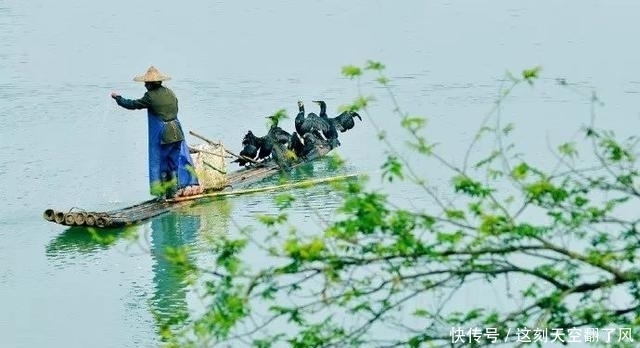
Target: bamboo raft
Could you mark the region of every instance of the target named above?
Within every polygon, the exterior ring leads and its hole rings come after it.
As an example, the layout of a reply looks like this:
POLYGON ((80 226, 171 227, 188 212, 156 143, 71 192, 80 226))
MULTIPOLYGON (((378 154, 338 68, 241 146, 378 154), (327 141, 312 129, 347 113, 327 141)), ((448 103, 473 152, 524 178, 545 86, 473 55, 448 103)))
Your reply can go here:
MULTIPOLYGON (((201 199, 236 195, 288 188, 302 187, 322 183, 346 179, 357 175, 345 175, 333 177, 315 179, 267 187, 239 190, 241 186, 273 175, 281 171, 280 167, 272 161, 259 164, 252 160, 243 158, 256 165, 248 168, 244 168, 226 175, 227 183, 224 187, 209 190, 199 195, 169 199, 153 199, 132 206, 104 212, 88 211, 74 208, 66 212, 49 208, 44 211, 43 217, 46 221, 67 226, 78 226, 104 228, 117 228, 136 224, 172 210, 187 206, 201 199)), ((204 137, 193 132, 189 133, 211 144, 220 145, 204 137)), ((314 158, 297 164, 291 168, 313 161, 318 158, 314 158)), ((223 150, 235 157, 241 157, 225 149, 223 150)), ((322 153, 321 157, 327 153, 322 153)))
POLYGON ((84 211, 75 209, 65 212, 52 209, 46 209, 43 214, 43 218, 47 221, 68 226, 82 226, 103 228, 114 227, 119 227, 132 225, 186 205, 191 204, 196 200, 209 197, 224 196, 238 194, 234 189, 237 185, 246 184, 267 177, 278 172, 280 168, 275 164, 266 164, 262 166, 250 168, 244 168, 228 175, 228 185, 221 190, 213 191, 209 191, 199 195, 162 200, 154 199, 150 200, 131 206, 119 209, 104 212, 84 211))

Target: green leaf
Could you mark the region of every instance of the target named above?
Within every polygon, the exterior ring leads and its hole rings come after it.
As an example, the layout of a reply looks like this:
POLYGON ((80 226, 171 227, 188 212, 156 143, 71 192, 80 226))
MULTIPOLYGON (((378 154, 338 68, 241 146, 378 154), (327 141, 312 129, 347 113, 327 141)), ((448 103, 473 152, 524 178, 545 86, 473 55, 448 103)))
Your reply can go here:
POLYGON ((458 230, 459 231, 451 232, 438 232, 436 235, 436 240, 441 243, 455 244, 462 240, 464 236, 463 232, 458 230))
POLYGON ((281 210, 283 210, 291 207, 293 202, 295 201, 295 197, 292 194, 288 193, 284 193, 278 195, 274 198, 276 206, 281 210))
POLYGON ((455 209, 445 209, 444 211, 447 218, 454 220, 465 220, 466 216, 464 211, 455 209))
POLYGON ((369 60, 368 60, 366 64, 365 69, 368 70, 381 71, 385 69, 385 65, 380 62, 369 60))
POLYGON ((528 164, 524 162, 521 162, 521 163, 517 165, 512 169, 511 176, 513 178, 516 180, 520 181, 526 178, 526 177, 530 170, 530 168, 528 164))
POLYGON ((539 74, 542 69, 540 66, 537 66, 532 68, 523 70, 522 75, 523 79, 532 85, 535 79, 536 80, 539 76, 539 74))
POLYGON ((288 239, 284 244, 284 249, 291 258, 298 261, 310 261, 319 259, 326 247, 323 239, 317 237, 312 239, 307 243, 303 243, 298 239, 294 238, 292 239, 288 239))
POLYGON ((508 123, 502 130, 503 134, 507 135, 511 133, 515 128, 515 124, 511 123, 508 123))
POLYGON ((400 180, 404 179, 403 170, 403 166, 399 159, 395 156, 391 155, 387 157, 387 161, 382 165, 383 172, 382 177, 392 183, 394 179, 400 179, 400 180))
POLYGON ((359 67, 351 65, 347 65, 342 68, 342 74, 346 77, 351 79, 362 76, 362 71, 359 67))
POLYGON ((414 316, 421 317, 426 317, 430 314, 429 313, 427 310, 423 309, 417 309, 412 313, 414 316))
POLYGON ((577 158, 578 156, 578 152, 576 149, 576 147, 574 142, 568 142, 561 144, 558 148, 559 152, 563 155, 572 158, 577 158))
POLYGON ((260 222, 267 226, 273 226, 278 224, 282 224, 286 222, 288 218, 288 216, 285 212, 281 214, 274 215, 262 214, 257 214, 256 217, 260 222))
POLYGON ((401 125, 403 128, 407 129, 412 132, 416 132, 422 129, 423 129, 426 124, 426 119, 422 117, 414 116, 406 116, 402 118, 401 125))
POLYGON ((389 81, 388 78, 384 77, 385 76, 381 76, 376 79, 376 80, 378 83, 384 86, 388 85, 389 81))
POLYGON ((557 187, 550 182, 546 180, 540 180, 531 184, 530 184, 525 187, 525 191, 531 200, 538 203, 559 203, 563 201, 569 197, 568 192, 564 189, 560 187, 557 187))
POLYGON ((354 102, 353 101, 352 108, 349 109, 353 111, 358 111, 366 108, 370 102, 375 100, 376 99, 372 96, 358 96, 354 102))
POLYGON ((486 187, 479 182, 473 180, 467 176, 459 175, 453 178, 453 183, 455 192, 461 192, 466 194, 472 197, 486 197, 493 191, 486 187))
POLYGON ((418 136, 416 137, 415 138, 415 142, 408 141, 407 143, 409 147, 415 149, 418 153, 426 155, 432 155, 434 148, 438 145, 436 144, 429 144, 423 136, 418 136))
POLYGON ((481 223, 479 227, 479 231, 484 234, 489 235, 498 235, 513 231, 512 230, 512 226, 504 216, 492 215, 486 215, 481 218, 481 223))

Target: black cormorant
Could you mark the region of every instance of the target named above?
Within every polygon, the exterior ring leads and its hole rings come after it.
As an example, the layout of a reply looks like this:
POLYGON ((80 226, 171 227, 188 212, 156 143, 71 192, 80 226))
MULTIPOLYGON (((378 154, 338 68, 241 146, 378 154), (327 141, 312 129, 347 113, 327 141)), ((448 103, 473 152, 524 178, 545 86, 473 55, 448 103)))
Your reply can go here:
POLYGON ((302 137, 307 133, 311 132, 315 130, 319 131, 321 134, 329 131, 329 126, 327 122, 314 113, 310 113, 305 117, 305 110, 304 105, 302 101, 298 101, 298 105, 299 111, 294 121, 295 128, 298 135, 302 137))
MULTIPOLYGON (((258 158, 258 148, 252 144, 246 144, 240 152, 239 155, 250 159, 256 161, 258 158)), ((234 163, 238 163, 240 167, 241 166, 244 166, 252 162, 246 160, 242 158, 237 159, 231 162, 234 163)))
POLYGON ((274 143, 278 143, 283 145, 288 146, 292 135, 278 126, 278 120, 276 116, 268 116, 272 123, 268 132, 267 136, 271 138, 274 143))
POLYGON ((339 115, 332 118, 327 115, 326 110, 326 103, 323 101, 313 101, 320 105, 320 117, 329 121, 337 131, 339 131, 342 133, 353 128, 355 125, 353 118, 356 117, 362 121, 361 116, 357 112, 353 111, 344 111, 339 115))
POLYGON ((361 116, 357 112, 348 110, 343 112, 339 115, 335 117, 331 118, 337 130, 343 133, 351 129, 355 126, 354 118, 356 117, 362 121, 361 116))
POLYGON ((326 112, 326 103, 320 100, 318 101, 312 101, 320 106, 320 112, 319 117, 324 125, 321 130, 326 139, 338 139, 338 133, 337 128, 333 120, 329 118, 326 112))
POLYGON ((306 160, 312 160, 316 158, 324 156, 326 154, 334 148, 339 145, 337 139, 325 139, 319 131, 313 131, 304 134, 303 138, 304 144, 301 157, 306 160))
POLYGON ((297 134, 304 134, 303 130, 301 128, 305 120, 305 110, 303 102, 300 99, 297 103, 298 105, 299 111, 297 115, 294 120, 294 123, 297 134))
POLYGON ((257 160, 264 160, 270 156, 273 148, 273 142, 267 136, 263 137, 257 137, 249 130, 243 139, 242 144, 243 146, 252 145, 256 147, 258 151, 257 160))
POLYGON ((297 132, 293 132, 291 136, 290 144, 289 145, 289 149, 294 152, 297 157, 302 158, 304 154, 304 141, 301 137, 297 132))

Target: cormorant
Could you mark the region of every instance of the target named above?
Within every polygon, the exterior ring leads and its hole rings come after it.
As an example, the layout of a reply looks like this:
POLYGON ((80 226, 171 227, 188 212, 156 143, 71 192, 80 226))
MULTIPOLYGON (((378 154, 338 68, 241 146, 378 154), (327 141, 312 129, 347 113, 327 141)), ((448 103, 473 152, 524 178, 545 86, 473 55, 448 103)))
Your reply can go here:
POLYGON ((323 118, 328 120, 336 129, 342 133, 353 128, 355 125, 353 118, 356 117, 362 121, 361 116, 357 112, 353 111, 344 111, 339 115, 332 118, 327 116, 326 109, 326 103, 323 101, 313 101, 320 105, 321 112, 319 116, 323 118))
MULTIPOLYGON (((272 124, 267 134, 262 137, 255 136, 252 131, 248 131, 244 137, 242 143, 244 147, 240 154, 257 161, 264 160, 273 155, 277 155, 277 160, 281 160, 287 156, 284 150, 288 148, 291 137, 291 134, 285 131, 277 125, 277 118, 273 116, 266 117, 272 120, 272 124), (242 154, 244 150, 246 154, 242 154)), ((241 165, 245 165, 247 161, 240 159, 233 162, 237 162, 241 165)))
POLYGON ((348 110, 343 112, 339 115, 333 118, 331 118, 337 130, 343 133, 351 129, 355 126, 354 118, 356 117, 362 121, 361 116, 357 112, 348 110))
POLYGON ((302 158, 306 160, 312 160, 319 157, 323 156, 334 148, 339 145, 337 139, 325 139, 319 131, 313 131, 304 134, 303 138, 304 146, 302 152, 302 158))
POLYGON ((289 149, 294 152, 297 157, 302 158, 304 153, 304 141, 301 137, 297 132, 293 132, 291 136, 290 144, 289 145, 289 149))
POLYGON ((273 148, 273 142, 267 136, 263 137, 257 137, 249 130, 243 139, 242 144, 243 146, 252 145, 256 147, 258 150, 257 160, 264 160, 270 156, 273 148))
POLYGON ((310 113, 305 117, 305 110, 302 101, 298 101, 299 111, 294 121, 296 131, 301 137, 305 134, 314 130, 322 131, 326 126, 323 121, 318 115, 314 113, 310 113))
MULTIPOLYGON (((331 139, 333 145, 338 146, 341 144, 338 140, 338 133, 335 127, 327 117, 322 117, 312 112, 303 118, 304 109, 300 106, 300 112, 296 118, 296 129, 299 135, 302 137, 307 134, 312 132, 317 131, 319 136, 324 140, 331 139), (301 124, 299 120, 303 120, 301 124)), ((326 116, 326 103, 319 101, 314 101, 312 102, 320 104, 322 114, 324 107, 324 113, 326 116)))
MULTIPOLYGON (((320 106, 320 112, 319 117, 322 121, 324 125, 321 130, 326 139, 338 139, 338 135, 337 128, 333 120, 329 118, 326 112, 326 103, 323 101, 312 101, 320 106)), ((338 143, 339 146, 339 140, 338 143)))
POLYGON ((340 145, 336 139, 325 139, 319 130, 312 130, 311 132, 305 133, 302 137, 296 132, 292 133, 291 142, 289 149, 294 152, 297 158, 304 160, 311 160, 323 156, 334 148, 340 145))
POLYGON ((305 110, 303 102, 300 100, 296 103, 298 104, 299 112, 295 118, 294 123, 297 134, 304 134, 303 130, 301 128, 305 120, 305 110))
POLYGON ((291 138, 291 134, 287 132, 278 126, 278 119, 274 116, 267 116, 272 121, 272 125, 271 125, 269 130, 267 136, 271 137, 272 141, 275 143, 284 144, 282 145, 288 146, 291 138))
POLYGON ((278 126, 279 116, 274 115, 268 117, 272 122, 268 132, 265 138, 272 143, 272 149, 271 156, 276 163, 282 168, 286 168, 291 166, 295 162, 297 157, 294 152, 290 150, 290 144, 292 135, 278 126))
MULTIPOLYGON (((258 157, 258 148, 252 144, 246 144, 240 152, 239 155, 244 157, 249 158, 255 161, 258 157)), ((250 162, 242 158, 239 158, 231 162, 234 163, 238 163, 240 167, 241 166, 244 166, 252 162, 250 162)))

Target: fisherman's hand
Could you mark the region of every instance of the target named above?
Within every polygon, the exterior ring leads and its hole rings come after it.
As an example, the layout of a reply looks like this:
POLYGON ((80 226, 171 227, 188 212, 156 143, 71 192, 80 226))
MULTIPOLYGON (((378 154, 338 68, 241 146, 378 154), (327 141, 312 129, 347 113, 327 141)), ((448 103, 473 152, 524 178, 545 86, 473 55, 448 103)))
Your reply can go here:
POLYGON ((111 97, 115 99, 119 96, 120 96, 118 93, 114 92, 113 91, 110 95, 111 97))

